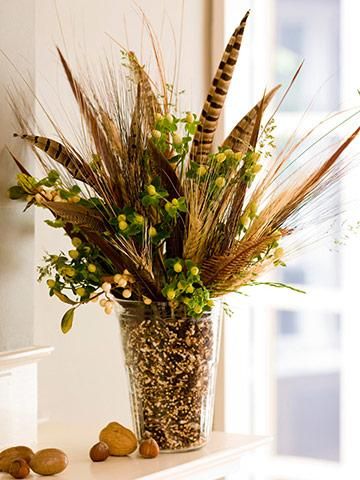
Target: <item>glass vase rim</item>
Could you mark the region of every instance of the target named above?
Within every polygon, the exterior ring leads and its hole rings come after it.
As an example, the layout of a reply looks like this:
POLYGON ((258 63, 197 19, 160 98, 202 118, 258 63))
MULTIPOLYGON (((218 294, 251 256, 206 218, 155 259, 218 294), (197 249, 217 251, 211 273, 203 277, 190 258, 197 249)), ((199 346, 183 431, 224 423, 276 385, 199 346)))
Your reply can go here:
MULTIPOLYGON (((169 301, 163 300, 154 300, 149 304, 145 304, 144 301, 140 300, 136 300, 124 299, 114 298, 113 301, 120 305, 124 304, 125 305, 143 305, 146 307, 151 307, 151 305, 164 305, 169 306, 169 301)), ((224 301, 223 297, 217 297, 213 298, 208 299, 212 301, 217 305, 221 305, 224 301)), ((181 304, 184 305, 185 307, 185 304, 181 304)))

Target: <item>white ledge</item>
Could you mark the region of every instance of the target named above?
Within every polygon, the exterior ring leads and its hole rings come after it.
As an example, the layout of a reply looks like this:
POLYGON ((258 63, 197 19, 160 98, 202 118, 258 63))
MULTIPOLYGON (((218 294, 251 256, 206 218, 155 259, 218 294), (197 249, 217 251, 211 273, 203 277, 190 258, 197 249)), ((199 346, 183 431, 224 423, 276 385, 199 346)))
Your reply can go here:
MULTIPOLYGON (((171 454, 161 454, 155 459, 141 459, 136 452, 128 457, 110 457, 106 462, 96 463, 91 462, 88 455, 89 449, 96 441, 100 427, 91 425, 70 425, 49 423, 40 425, 38 448, 44 448, 49 445, 53 445, 65 451, 69 458, 69 466, 61 475, 64 480, 161 480, 214 480, 224 476, 234 471, 243 472, 244 462, 253 460, 249 453, 272 441, 269 437, 250 436, 217 432, 213 432, 210 442, 204 447, 195 451, 171 454)), ((4 478, 0 475, 0 480, 4 478)))
POLYGON ((49 346, 32 346, 26 348, 3 352, 0 353, 0 369, 7 369, 16 367, 36 362, 42 358, 47 356, 51 354, 54 348, 49 346))

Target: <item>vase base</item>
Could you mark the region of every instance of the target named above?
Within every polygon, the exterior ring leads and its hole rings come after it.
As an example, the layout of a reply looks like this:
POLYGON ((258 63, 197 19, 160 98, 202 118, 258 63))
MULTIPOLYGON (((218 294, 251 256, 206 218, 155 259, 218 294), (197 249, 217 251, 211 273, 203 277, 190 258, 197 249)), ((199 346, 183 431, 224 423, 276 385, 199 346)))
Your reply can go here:
POLYGON ((189 447, 170 449, 172 448, 166 449, 160 449, 160 453, 163 454, 185 453, 188 452, 198 450, 205 446, 208 442, 208 440, 202 439, 201 441, 195 444, 188 446, 189 447))

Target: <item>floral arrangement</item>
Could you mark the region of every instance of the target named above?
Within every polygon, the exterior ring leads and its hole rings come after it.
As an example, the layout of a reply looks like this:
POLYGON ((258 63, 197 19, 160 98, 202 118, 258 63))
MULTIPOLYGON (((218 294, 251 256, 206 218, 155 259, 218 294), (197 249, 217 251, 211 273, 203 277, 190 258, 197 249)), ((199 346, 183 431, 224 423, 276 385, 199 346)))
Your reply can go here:
POLYGON ((257 283, 258 276, 272 267, 284 265, 284 257, 288 252, 283 241, 304 227, 299 213, 306 208, 317 209, 319 222, 329 216, 322 200, 338 182, 344 169, 339 160, 341 154, 357 135, 358 129, 319 164, 303 165, 290 172, 289 167, 306 138, 290 139, 280 152, 275 152, 273 115, 264 125, 263 114, 280 86, 273 88, 239 121, 220 145, 214 146, 215 133, 237 60, 247 19, 248 12, 229 40, 200 115, 176 110, 174 89, 166 81, 159 48, 154 47, 159 74, 158 83, 151 79, 133 52, 122 50, 122 74, 109 67, 104 74, 102 83, 96 86, 76 78, 60 50, 59 56, 71 89, 78 104, 85 128, 81 149, 68 141, 55 124, 58 140, 32 134, 26 121, 14 103, 21 131, 17 136, 30 144, 45 170, 44 178, 35 179, 13 155, 20 170, 16 185, 9 189, 10 198, 25 200, 27 209, 32 205, 50 210, 53 218, 46 221, 50 227, 64 229, 73 244, 68 252, 48 254, 39 270, 41 279, 46 278, 50 294, 71 306, 62 319, 62 329, 65 334, 71 327, 75 310, 84 303, 99 300, 106 313, 111 313, 114 300, 135 300, 150 304, 155 301, 168 302, 174 309, 182 304, 188 315, 196 318, 212 308, 212 299, 257 283))

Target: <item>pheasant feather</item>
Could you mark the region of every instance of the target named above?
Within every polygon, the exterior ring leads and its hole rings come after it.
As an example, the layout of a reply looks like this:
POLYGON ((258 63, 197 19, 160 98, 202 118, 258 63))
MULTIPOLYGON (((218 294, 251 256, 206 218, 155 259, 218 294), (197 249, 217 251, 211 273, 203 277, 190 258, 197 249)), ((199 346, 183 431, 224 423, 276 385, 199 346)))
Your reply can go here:
POLYGON ((91 185, 93 181, 93 174, 88 166, 79 161, 77 157, 67 150, 65 146, 56 141, 46 137, 23 134, 22 135, 14 134, 14 137, 19 137, 33 145, 35 147, 45 152, 49 157, 57 162, 67 169, 73 178, 84 182, 91 185))
POLYGON ((233 129, 223 143, 223 147, 229 148, 236 152, 246 153, 250 146, 250 142, 258 112, 262 105, 263 112, 265 110, 280 87, 280 85, 277 85, 260 100, 238 123, 233 129))
POLYGON ((247 12, 239 25, 235 30, 227 46, 214 78, 201 113, 200 121, 195 134, 192 147, 190 154, 190 159, 201 163, 206 162, 208 153, 210 152, 219 118, 230 84, 238 57, 244 31, 249 12, 247 12))

